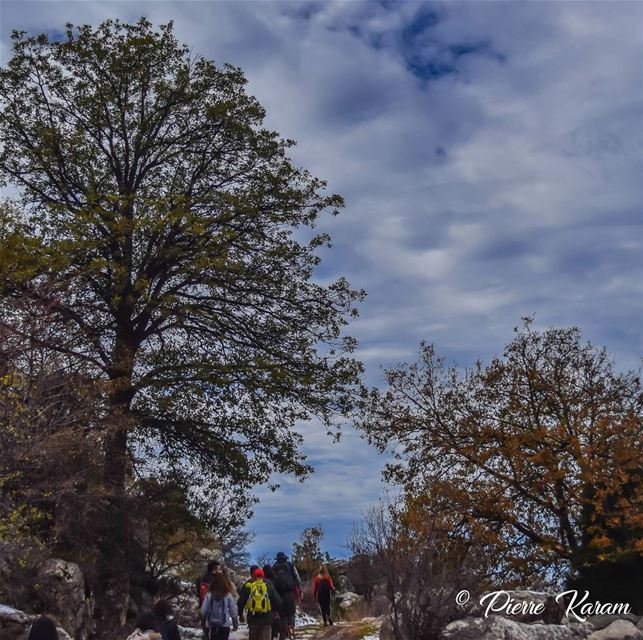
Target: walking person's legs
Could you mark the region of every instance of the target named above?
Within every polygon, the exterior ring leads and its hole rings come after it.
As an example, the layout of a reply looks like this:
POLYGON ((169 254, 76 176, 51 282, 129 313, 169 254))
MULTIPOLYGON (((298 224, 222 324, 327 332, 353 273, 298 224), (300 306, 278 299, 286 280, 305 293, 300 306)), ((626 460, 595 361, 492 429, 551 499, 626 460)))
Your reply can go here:
POLYGON ((262 627, 259 625, 248 623, 248 634, 249 640, 261 640, 260 636, 262 627))
POLYGON ((289 634, 289 629, 294 629, 296 608, 295 598, 293 593, 285 593, 283 599, 283 606, 280 612, 281 623, 280 628, 280 640, 285 640, 289 634))
POLYGON ((281 623, 281 615, 275 612, 273 615, 271 626, 271 640, 273 640, 280 635, 281 623))
POLYGON ((248 640, 271 640, 271 620, 270 618, 262 624, 258 624, 248 625, 249 632, 249 636, 248 640))
POLYGON ((326 597, 319 597, 318 601, 321 611, 323 619, 324 625, 325 626, 328 624, 332 625, 333 623, 331 618, 330 607, 331 601, 329 593, 326 597))
POLYGON ((216 632, 212 636, 212 640, 228 640, 230 633, 230 627, 221 626, 216 628, 216 632))
POLYGON ((323 621, 323 625, 327 627, 327 613, 322 599, 318 597, 317 603, 318 601, 318 606, 319 606, 323 621))

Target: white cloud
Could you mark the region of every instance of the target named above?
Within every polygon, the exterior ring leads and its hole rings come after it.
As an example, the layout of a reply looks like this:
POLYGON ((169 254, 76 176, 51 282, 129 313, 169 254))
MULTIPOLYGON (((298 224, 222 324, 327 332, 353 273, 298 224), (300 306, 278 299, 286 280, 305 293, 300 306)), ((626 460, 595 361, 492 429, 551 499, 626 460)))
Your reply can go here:
MULTIPOLYGON (((521 316, 535 312, 539 324, 580 325, 595 343, 607 345, 623 367, 637 365, 641 344, 640 320, 643 315, 642 273, 643 65, 642 4, 629 2, 546 2, 397 3, 388 8, 379 3, 192 2, 32 3, 3 1, 2 10, 2 60, 6 60, 9 28, 50 29, 68 21, 96 21, 113 15, 131 20, 144 13, 156 23, 175 18, 177 35, 201 54, 242 65, 249 79, 249 88, 268 109, 267 124, 299 142, 292 155, 348 199, 345 213, 320 225, 332 233, 336 247, 325 255, 321 278, 347 275, 354 286, 367 288, 369 296, 352 331, 361 341, 369 382, 381 383, 378 365, 411 359, 418 341, 425 337, 459 365, 500 352, 521 316)), ((377 497, 381 459, 352 433, 340 446, 317 440, 313 430, 306 435, 306 448, 321 461, 315 477, 303 485, 290 484, 279 494, 264 495, 257 522, 273 513, 304 520, 335 513, 344 524, 351 510, 377 497)))

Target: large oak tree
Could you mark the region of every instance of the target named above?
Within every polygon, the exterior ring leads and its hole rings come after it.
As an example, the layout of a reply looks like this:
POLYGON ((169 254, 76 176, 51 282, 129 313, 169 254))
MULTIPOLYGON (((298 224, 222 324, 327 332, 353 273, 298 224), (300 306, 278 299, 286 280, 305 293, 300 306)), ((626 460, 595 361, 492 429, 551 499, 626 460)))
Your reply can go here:
POLYGON ((361 367, 350 355, 355 342, 342 334, 360 296, 343 278, 324 286, 313 281, 318 247, 330 244, 328 236, 311 231, 321 213, 336 213, 342 198, 324 193, 325 184, 291 162, 286 152, 293 143, 262 127, 264 109, 245 90, 246 79, 238 68, 191 55, 187 46, 178 44, 170 24, 156 30, 143 18, 133 25, 110 20, 97 27, 68 25, 65 37, 58 41, 19 32, 13 34, 13 56, 0 72, 0 174, 16 190, 15 207, 5 207, 2 229, 0 281, 4 326, 17 326, 12 300, 29 301, 31 314, 41 308, 52 324, 44 346, 75 359, 105 383, 104 482, 115 498, 124 493, 133 463, 142 458, 168 473, 189 467, 200 478, 223 478, 246 487, 266 480, 272 470, 302 474, 308 470, 298 451, 299 438, 292 428, 296 420, 316 415, 327 424, 350 406, 352 391, 361 367))

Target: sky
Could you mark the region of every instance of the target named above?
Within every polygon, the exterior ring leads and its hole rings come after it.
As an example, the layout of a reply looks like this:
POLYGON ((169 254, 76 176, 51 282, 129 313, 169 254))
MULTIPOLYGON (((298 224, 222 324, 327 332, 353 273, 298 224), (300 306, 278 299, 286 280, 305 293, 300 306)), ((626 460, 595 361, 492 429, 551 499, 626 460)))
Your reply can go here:
MULTIPOLYGON (((358 356, 365 364, 368 383, 382 385, 382 367, 415 359, 419 340, 428 340, 452 363, 462 367, 500 353, 523 316, 534 314, 537 327, 578 325, 593 343, 609 347, 620 369, 638 367, 642 351, 643 285, 643 3, 610 1, 448 2, 217 2, 199 1, 37 2, 0 0, 0 61, 7 62, 10 30, 60 32, 66 22, 96 24, 109 17, 132 21, 143 15, 157 25, 174 19, 178 40, 189 43, 194 53, 242 67, 248 79, 248 89, 267 109, 266 125, 299 142, 291 156, 347 199, 343 213, 319 225, 334 237, 333 249, 325 250, 317 278, 325 283, 341 275, 369 294, 349 332, 359 340, 358 356)), ((250 524, 258 536, 250 549, 253 556, 289 549, 304 527, 323 524, 327 551, 343 557, 350 526, 384 489, 379 476, 385 460, 347 425, 337 445, 315 424, 302 424, 303 450, 317 470, 305 483, 281 477, 279 491, 258 490, 261 501, 250 524)))

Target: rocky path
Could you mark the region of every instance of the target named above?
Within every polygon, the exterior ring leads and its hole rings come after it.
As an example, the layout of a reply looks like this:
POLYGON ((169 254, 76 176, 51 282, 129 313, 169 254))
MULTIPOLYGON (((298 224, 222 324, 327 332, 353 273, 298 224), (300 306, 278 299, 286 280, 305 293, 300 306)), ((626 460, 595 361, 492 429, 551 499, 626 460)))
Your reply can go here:
POLYGON ((342 622, 326 627, 319 624, 313 625, 306 625, 296 629, 295 634, 296 640, 378 640, 379 636, 379 632, 380 620, 372 618, 366 618, 362 620, 354 622, 342 622))
MULTIPOLYGON (((326 627, 319 623, 297 625, 295 632, 295 640, 379 640, 379 628, 382 620, 373 618, 367 618, 354 622, 342 622, 326 627)), ((181 628, 181 635, 183 640, 202 640, 202 633, 196 629, 181 628)), ((230 634, 230 640, 247 640, 247 625, 241 625, 238 631, 230 634)))

